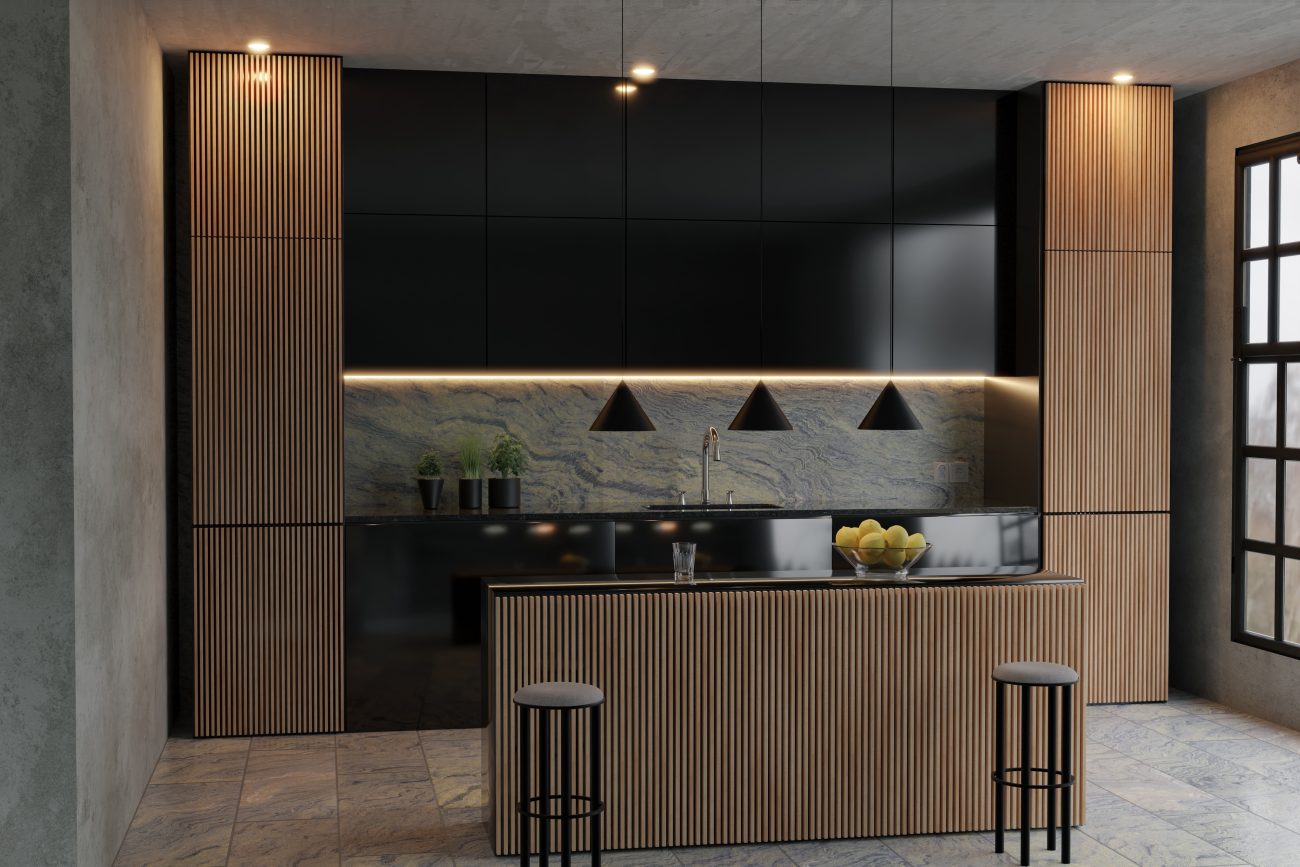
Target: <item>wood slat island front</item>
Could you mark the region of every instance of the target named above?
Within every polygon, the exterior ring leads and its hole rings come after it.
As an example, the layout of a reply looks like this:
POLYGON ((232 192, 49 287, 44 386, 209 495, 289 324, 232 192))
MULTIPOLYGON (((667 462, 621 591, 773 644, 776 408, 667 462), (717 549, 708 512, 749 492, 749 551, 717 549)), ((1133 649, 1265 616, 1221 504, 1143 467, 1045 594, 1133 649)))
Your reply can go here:
MULTIPOLYGON (((485 766, 490 830, 498 854, 518 853, 517 790, 515 690, 528 683, 566 679, 595 684, 607 695, 602 721, 602 790, 608 806, 603 829, 604 848, 619 849, 807 840, 982 830, 994 826, 992 668, 1006 660, 1035 659, 1067 664, 1082 672, 1085 656, 1085 588, 1082 581, 1052 572, 1025 576, 870 584, 835 578, 741 577, 702 581, 691 588, 651 579, 486 584, 489 722, 485 766)), ((1074 705, 1075 822, 1083 821, 1084 709, 1087 698, 1079 685, 1074 705)), ((1034 765, 1045 766, 1045 705, 1036 690, 1034 765)), ((577 725, 574 780, 587 780, 585 728, 577 725)), ((1018 744, 1017 713, 1009 713, 1008 745, 1018 744)), ((577 826, 575 843, 587 847, 586 821, 577 826)), ((1035 804, 1034 823, 1046 819, 1043 801, 1035 804)))

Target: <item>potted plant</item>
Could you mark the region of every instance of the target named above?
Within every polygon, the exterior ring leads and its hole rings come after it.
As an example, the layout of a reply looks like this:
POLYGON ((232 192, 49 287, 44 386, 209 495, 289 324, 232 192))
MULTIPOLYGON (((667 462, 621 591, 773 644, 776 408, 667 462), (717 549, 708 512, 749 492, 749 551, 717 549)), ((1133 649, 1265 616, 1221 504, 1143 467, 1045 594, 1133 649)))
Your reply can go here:
POLYGON ((500 477, 489 479, 489 505, 493 508, 520 508, 520 480, 518 476, 526 469, 527 461, 523 443, 509 432, 497 434, 488 456, 487 465, 489 469, 498 473, 500 477))
POLYGON ((459 442, 459 454, 461 473, 459 484, 459 505, 461 509, 480 509, 482 505, 482 484, 481 480, 482 450, 480 440, 469 436, 459 442))
POLYGON ((429 450, 421 456, 416 466, 416 478, 423 504, 424 510, 436 510, 440 500, 443 484, 441 463, 435 451, 429 450))

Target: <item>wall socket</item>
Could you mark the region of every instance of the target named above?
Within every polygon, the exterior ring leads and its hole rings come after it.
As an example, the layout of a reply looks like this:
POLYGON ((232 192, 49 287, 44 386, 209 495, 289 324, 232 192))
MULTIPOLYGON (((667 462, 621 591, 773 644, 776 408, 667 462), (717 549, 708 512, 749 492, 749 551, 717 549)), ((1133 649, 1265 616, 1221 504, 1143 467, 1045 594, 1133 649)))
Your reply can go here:
POLYGON ((969 463, 964 461, 955 461, 951 462, 934 462, 933 467, 933 477, 935 482, 941 484, 954 484, 969 483, 969 463))
POLYGON ((947 484, 949 479, 948 464, 944 462, 935 462, 933 466, 933 474, 934 482, 941 484, 947 484))

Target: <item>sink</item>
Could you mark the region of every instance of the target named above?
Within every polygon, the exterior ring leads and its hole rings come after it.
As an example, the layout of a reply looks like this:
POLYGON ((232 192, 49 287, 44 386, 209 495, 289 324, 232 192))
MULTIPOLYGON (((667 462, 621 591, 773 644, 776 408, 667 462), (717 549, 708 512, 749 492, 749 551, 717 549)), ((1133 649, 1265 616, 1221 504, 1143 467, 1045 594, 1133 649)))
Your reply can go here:
POLYGON ((645 510, 662 511, 716 511, 780 509, 780 505, 769 503, 729 503, 719 503, 699 504, 699 503, 683 505, 679 503, 667 504, 654 504, 645 506, 645 510))

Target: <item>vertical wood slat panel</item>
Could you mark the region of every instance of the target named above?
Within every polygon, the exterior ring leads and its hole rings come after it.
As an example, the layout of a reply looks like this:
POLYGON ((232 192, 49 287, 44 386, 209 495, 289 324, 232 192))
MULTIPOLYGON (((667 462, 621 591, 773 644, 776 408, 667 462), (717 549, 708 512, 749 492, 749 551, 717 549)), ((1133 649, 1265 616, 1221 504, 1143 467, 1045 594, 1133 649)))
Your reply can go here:
MULTIPOLYGON (((1084 588, 1076 583, 1014 587, 786 589, 731 592, 505 593, 492 595, 492 744, 500 761, 490 770, 493 841, 499 854, 517 853, 515 714, 509 697, 527 682, 577 679, 600 686, 608 696, 602 724, 603 788, 608 802, 604 843, 612 849, 824 839, 987 829, 992 825, 993 666, 1012 659, 1044 659, 1084 668, 1084 588)), ((1075 820, 1083 821, 1085 684, 1076 691, 1074 766, 1080 775, 1075 820)), ((1045 704, 1036 701, 1035 764, 1044 765, 1045 704)), ((1019 724, 1012 713, 1007 739, 1014 758, 1019 724)), ((585 821, 574 839, 584 849, 589 839, 585 821)), ((1035 802, 1034 823, 1046 820, 1041 797, 1035 802)), ((575 739, 575 749, 586 752, 585 733, 575 739)))
POLYGON ((194 533, 195 583, 195 733, 196 737, 340 731, 343 725, 342 526, 195 528, 194 533))
POLYGON ((1083 672, 1090 702, 1166 701, 1168 697, 1168 664, 1169 515, 1165 513, 1141 514, 1044 516, 1044 562, 1047 568, 1085 578, 1087 588, 1087 659, 1083 672))
POLYGON ((1044 309, 1044 510, 1050 512, 1154 511, 1169 509, 1171 329, 1171 278, 1169 253, 1049 252, 1045 254, 1044 309))

